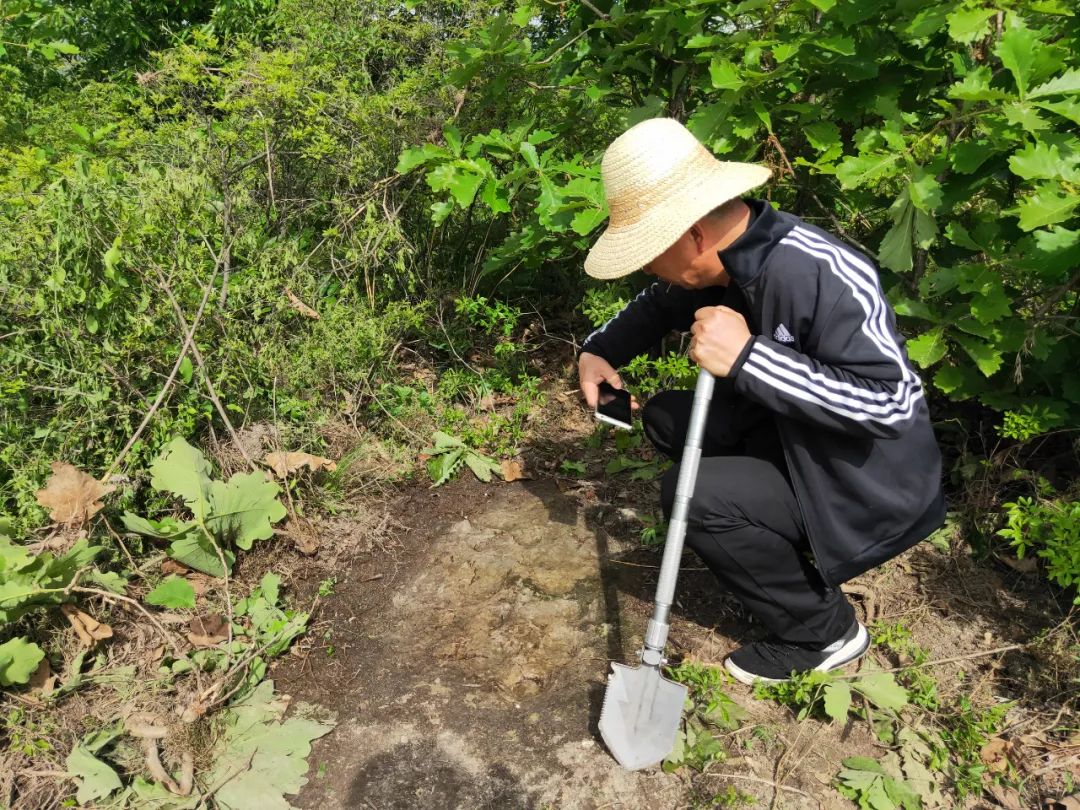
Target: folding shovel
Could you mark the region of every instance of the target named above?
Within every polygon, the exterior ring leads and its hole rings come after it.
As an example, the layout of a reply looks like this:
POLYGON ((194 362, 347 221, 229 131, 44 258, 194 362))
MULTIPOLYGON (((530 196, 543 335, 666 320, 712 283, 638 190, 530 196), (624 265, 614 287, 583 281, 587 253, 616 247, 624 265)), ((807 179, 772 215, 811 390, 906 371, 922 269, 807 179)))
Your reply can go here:
POLYGON ((601 736, 615 759, 625 768, 633 770, 660 763, 673 748, 687 694, 687 687, 663 676, 660 669, 669 628, 669 618, 687 526, 688 511, 698 472, 704 429, 715 382, 712 374, 701 368, 697 381, 684 452, 680 464, 674 504, 667 534, 652 616, 648 624, 643 648, 639 653, 640 665, 633 667, 613 662, 605 692, 599 724, 601 736))

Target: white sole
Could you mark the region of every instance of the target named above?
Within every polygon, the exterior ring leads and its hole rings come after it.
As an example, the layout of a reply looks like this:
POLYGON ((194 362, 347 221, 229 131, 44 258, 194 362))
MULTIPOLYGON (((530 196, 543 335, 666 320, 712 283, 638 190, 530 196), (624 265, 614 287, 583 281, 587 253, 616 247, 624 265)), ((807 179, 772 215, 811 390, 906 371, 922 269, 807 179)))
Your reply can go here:
MULTIPOLYGON (((813 669, 817 671, 826 671, 834 669, 859 658, 869 647, 869 637, 866 629, 860 622, 856 636, 830 655, 820 664, 813 669)), ((789 679, 780 679, 768 678, 751 673, 738 666, 728 656, 724 661, 724 667, 736 680, 751 687, 755 682, 770 683, 780 683, 789 679)))

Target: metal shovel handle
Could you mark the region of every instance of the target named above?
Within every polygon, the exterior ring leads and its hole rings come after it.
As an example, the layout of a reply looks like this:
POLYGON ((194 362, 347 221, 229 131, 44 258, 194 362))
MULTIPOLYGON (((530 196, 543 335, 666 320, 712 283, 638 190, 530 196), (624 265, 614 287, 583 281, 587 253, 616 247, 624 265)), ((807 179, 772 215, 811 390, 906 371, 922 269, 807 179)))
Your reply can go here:
POLYGON ((646 632, 642 663, 653 666, 660 666, 669 628, 669 615, 674 596, 683 546, 686 533, 689 508, 696 482, 702 450, 702 441, 715 381, 714 375, 702 368, 698 375, 685 446, 680 464, 674 503, 667 533, 653 612, 646 632))

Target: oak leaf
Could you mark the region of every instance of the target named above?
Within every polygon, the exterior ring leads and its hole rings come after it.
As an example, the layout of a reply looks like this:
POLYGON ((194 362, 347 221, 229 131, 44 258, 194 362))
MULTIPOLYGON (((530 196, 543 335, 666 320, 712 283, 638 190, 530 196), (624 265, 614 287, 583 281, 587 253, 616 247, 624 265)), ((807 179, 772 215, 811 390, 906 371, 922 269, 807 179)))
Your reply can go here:
POLYGON ((115 487, 103 484, 70 464, 63 462, 53 462, 51 466, 52 474, 45 487, 37 491, 36 498, 39 504, 50 509, 50 517, 54 522, 75 525, 83 523, 103 508, 102 497, 114 491, 115 487))
POLYGON ((337 464, 332 460, 324 457, 312 455, 304 452, 270 452, 264 457, 264 461, 278 477, 284 479, 290 474, 306 466, 313 471, 324 469, 331 472, 337 469, 337 464))

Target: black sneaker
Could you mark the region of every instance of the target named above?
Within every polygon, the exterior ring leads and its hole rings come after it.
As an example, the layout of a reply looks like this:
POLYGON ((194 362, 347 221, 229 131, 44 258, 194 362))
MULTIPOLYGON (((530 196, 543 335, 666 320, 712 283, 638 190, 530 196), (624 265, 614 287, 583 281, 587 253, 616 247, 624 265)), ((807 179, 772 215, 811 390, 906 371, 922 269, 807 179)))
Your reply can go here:
POLYGON ((869 647, 870 640, 866 628, 856 620, 842 638, 820 650, 810 649, 804 646, 777 640, 766 640, 745 645, 729 655, 723 663, 727 671, 743 684, 752 685, 755 681, 778 682, 789 680, 792 672, 802 672, 811 670, 826 671, 837 668, 862 656, 869 647))

